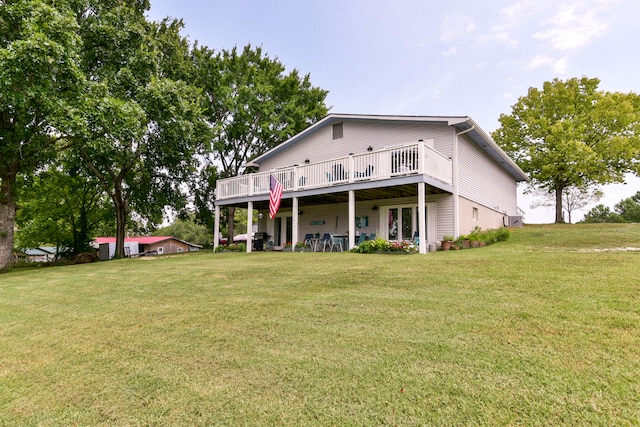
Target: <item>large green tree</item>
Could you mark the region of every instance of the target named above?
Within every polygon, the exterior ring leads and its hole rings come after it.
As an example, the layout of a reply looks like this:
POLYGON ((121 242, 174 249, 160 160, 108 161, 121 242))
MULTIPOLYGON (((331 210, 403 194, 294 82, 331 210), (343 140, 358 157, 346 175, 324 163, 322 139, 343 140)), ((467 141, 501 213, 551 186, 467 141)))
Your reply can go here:
POLYGON ((493 138, 516 162, 531 177, 532 183, 555 195, 556 223, 563 222, 562 211, 562 196, 566 189, 572 187, 581 188, 623 181, 625 173, 638 172, 640 163, 640 98, 634 93, 611 93, 598 90, 599 79, 583 77, 564 81, 557 79, 544 83, 542 89, 530 88, 527 95, 520 98, 512 108, 512 113, 500 115, 501 127, 493 133, 493 138))
MULTIPOLYGON (((215 178, 226 178, 243 174, 247 162, 277 145, 324 117, 328 111, 325 101, 328 92, 312 85, 309 74, 302 77, 296 69, 289 72, 277 58, 273 59, 263 53, 262 48, 248 45, 241 50, 234 48, 217 52, 205 47, 194 49, 192 56, 195 69, 195 82, 205 93, 207 102, 205 108, 206 116, 214 134, 206 147, 203 168, 206 175, 200 181, 196 204, 202 213, 210 212, 212 207, 215 178)), ((233 209, 230 208, 228 230, 231 239, 234 233, 233 209)))
POLYGON ((62 1, 54 7, 53 2, 37 0, 3 0, 0 4, 0 269, 6 268, 12 259, 15 217, 17 206, 17 179, 20 174, 29 174, 53 157, 60 136, 67 134, 73 125, 78 109, 78 95, 82 88, 82 75, 78 67, 78 50, 80 45, 77 22, 71 9, 65 7, 62 1))
MULTIPOLYGON (((574 211, 584 208, 588 205, 596 202, 602 198, 604 194, 599 188, 584 188, 568 187, 563 190, 562 197, 562 205, 563 211, 567 213, 568 222, 572 224, 572 215, 574 211)), ((539 207, 554 207, 556 202, 555 195, 544 190, 540 189, 534 187, 528 192, 540 198, 529 206, 533 209, 539 207)))
POLYGON ((211 247, 213 239, 213 230, 197 221, 194 213, 186 213, 183 215, 175 219, 172 223, 153 232, 152 234, 156 236, 172 236, 188 242, 200 245, 204 247, 211 247))
POLYGON ((190 68, 189 44, 179 33, 182 26, 179 21, 150 22, 145 18, 143 7, 132 7, 124 2, 118 2, 110 8, 93 9, 82 19, 82 34, 83 39, 82 66, 90 83, 87 94, 84 126, 74 140, 74 147, 112 200, 116 215, 116 256, 123 256, 125 231, 132 214, 151 228, 161 221, 165 205, 180 209, 186 202, 184 182, 189 180, 197 162, 194 156, 199 146, 208 139, 209 131, 201 114, 201 100, 199 91, 185 81, 190 68))
POLYGON ((610 208, 601 204, 591 209, 585 216, 582 222, 589 223, 626 223, 624 222, 636 223, 640 223, 640 192, 638 192, 631 197, 623 199, 615 205, 613 213, 610 208))
POLYGON ((616 213, 611 211, 609 207, 602 204, 599 204, 586 213, 581 223, 615 223, 626 222, 616 213))
POLYGON ((20 248, 36 247, 42 245, 54 245, 69 256, 91 251, 90 243, 96 235, 112 234, 115 229, 115 220, 111 204, 98 181, 85 171, 76 159, 70 158, 68 150, 56 161, 40 169, 35 173, 25 177, 20 199, 20 208, 17 214, 16 221, 19 227, 16 238, 20 248))
POLYGON ((634 196, 622 200, 614 206, 616 212, 620 215, 624 222, 640 223, 640 192, 637 192, 634 196))

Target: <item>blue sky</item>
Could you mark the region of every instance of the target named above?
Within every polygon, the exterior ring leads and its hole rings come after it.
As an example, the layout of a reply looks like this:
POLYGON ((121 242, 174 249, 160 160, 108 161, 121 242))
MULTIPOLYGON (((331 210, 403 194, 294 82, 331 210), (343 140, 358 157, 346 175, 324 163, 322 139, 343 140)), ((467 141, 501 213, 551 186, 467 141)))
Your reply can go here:
MULTIPOLYGON (((585 76, 599 78, 601 90, 637 93, 640 87, 640 57, 637 53, 637 44, 640 39, 640 3, 636 0, 585 0, 573 1, 529 0, 504 1, 370 0, 265 0, 259 1, 151 0, 150 18, 156 20, 169 16, 184 19, 184 34, 192 41, 216 50, 251 44, 262 48, 272 58, 277 57, 287 68, 310 74, 313 84, 329 91, 327 103, 335 113, 427 115, 470 115, 487 133, 496 130, 500 113, 510 114, 512 105, 529 89, 557 77, 562 79, 585 76)), ((630 176, 629 183, 604 187, 605 197, 599 202, 610 206, 640 190, 640 178, 630 176)), ((553 211, 545 208, 530 209, 531 198, 521 195, 518 200, 528 222, 553 222, 553 211)))

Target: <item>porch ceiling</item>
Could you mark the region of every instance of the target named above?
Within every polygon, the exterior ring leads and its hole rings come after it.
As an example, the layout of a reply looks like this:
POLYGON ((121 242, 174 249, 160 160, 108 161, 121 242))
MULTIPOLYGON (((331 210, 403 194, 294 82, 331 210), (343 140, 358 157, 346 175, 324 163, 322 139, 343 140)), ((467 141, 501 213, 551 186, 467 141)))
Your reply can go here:
MULTIPOLYGON (((417 186, 413 184, 374 188, 359 190, 355 192, 355 198, 357 202, 372 200, 380 200, 407 197, 417 197, 417 186)), ((340 192, 328 193, 309 196, 299 197, 298 201, 299 207, 325 204, 348 203, 348 191, 342 191, 340 192)), ((426 191, 428 195, 439 194, 444 194, 448 192, 430 185, 426 185, 426 191)), ((269 201, 254 201, 254 209, 263 210, 268 210, 269 201)), ((293 201, 292 198, 282 198, 280 208, 292 208, 293 201)), ((245 203, 230 204, 225 206, 232 206, 246 208, 247 204, 245 203)))

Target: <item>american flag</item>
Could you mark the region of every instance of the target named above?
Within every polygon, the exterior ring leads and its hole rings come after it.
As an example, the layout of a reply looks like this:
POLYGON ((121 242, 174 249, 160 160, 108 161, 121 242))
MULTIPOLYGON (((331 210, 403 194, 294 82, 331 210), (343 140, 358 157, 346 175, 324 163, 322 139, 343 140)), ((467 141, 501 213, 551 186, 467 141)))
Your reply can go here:
POLYGON ((279 208, 282 196, 283 188, 282 184, 272 175, 270 175, 270 188, 269 211, 269 215, 272 220, 274 218, 279 208))

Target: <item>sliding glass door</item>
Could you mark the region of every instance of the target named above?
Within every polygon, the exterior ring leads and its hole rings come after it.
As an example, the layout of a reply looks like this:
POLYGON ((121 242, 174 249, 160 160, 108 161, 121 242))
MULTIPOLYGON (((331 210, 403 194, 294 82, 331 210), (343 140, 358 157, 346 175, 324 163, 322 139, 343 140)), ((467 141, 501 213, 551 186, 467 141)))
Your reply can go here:
POLYGON ((411 240, 413 237, 414 230, 417 230, 417 223, 415 220, 417 217, 416 213, 418 208, 410 207, 390 207, 388 210, 388 240, 411 240))
MULTIPOLYGON (((412 205, 388 206, 382 209, 384 221, 384 225, 383 230, 386 231, 386 238, 391 241, 404 240, 413 240, 414 235, 418 230, 418 206, 412 205)), ((425 207, 425 222, 427 229, 427 241, 434 241, 436 224, 435 219, 435 203, 427 203, 425 207)), ((385 233, 383 231, 383 238, 385 233)))

